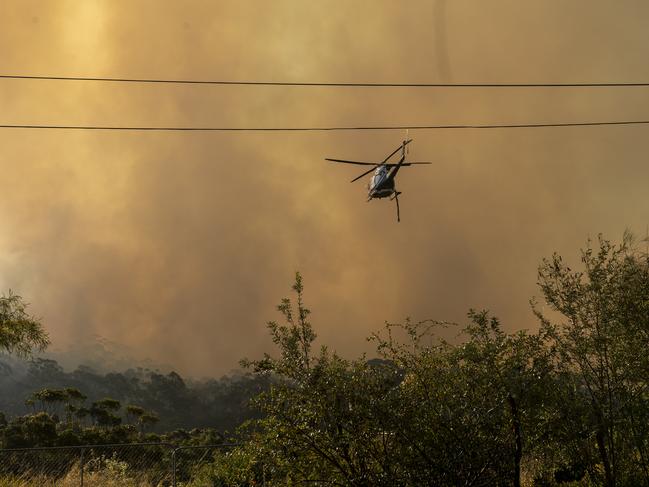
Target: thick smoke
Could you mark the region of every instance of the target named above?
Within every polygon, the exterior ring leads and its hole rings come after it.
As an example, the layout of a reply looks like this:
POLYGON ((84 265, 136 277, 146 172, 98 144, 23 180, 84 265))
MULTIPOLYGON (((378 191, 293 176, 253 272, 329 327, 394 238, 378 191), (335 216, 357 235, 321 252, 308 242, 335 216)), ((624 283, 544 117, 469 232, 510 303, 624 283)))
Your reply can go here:
MULTIPOLYGON (((511 329, 535 326, 527 302, 535 293, 536 265, 555 249, 574 258, 587 237, 601 232, 617 238, 627 226, 644 232, 649 206, 646 196, 648 138, 644 126, 562 129, 414 132, 410 158, 435 161, 433 166, 406 168, 400 175, 402 224, 396 224, 393 204, 383 201, 365 203, 363 182, 348 183, 360 170, 325 163, 323 157, 379 159, 399 144, 405 133, 145 133, 0 130, 0 285, 24 295, 49 329, 56 349, 80 346, 98 335, 136 350, 139 354, 191 374, 217 374, 235 367, 239 358, 272 350, 263 323, 277 317, 273 306, 289 292, 294 270, 303 272, 314 323, 322 341, 348 356, 369 348, 363 339, 387 320, 430 318, 461 321, 469 307, 490 308, 511 329)), ((647 2, 575 1, 571 2, 469 1, 444 2, 286 1, 187 2, 123 1, 48 2, 44 1, 3 2, 0 6, 0 55, 3 73, 203 79, 418 82, 445 80, 451 73, 454 82, 648 81, 647 2)), ((282 126, 517 122, 646 119, 647 89, 535 90, 416 90, 185 86, 0 80, 0 112, 4 123, 211 126, 282 126)))

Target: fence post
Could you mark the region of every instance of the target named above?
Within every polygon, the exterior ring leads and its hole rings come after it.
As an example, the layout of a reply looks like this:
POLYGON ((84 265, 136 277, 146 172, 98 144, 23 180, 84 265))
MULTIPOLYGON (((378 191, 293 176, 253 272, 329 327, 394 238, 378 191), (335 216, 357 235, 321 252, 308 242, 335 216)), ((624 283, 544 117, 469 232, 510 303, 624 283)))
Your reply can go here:
POLYGON ((84 468, 85 452, 85 448, 81 448, 80 459, 80 487, 84 487, 84 468))

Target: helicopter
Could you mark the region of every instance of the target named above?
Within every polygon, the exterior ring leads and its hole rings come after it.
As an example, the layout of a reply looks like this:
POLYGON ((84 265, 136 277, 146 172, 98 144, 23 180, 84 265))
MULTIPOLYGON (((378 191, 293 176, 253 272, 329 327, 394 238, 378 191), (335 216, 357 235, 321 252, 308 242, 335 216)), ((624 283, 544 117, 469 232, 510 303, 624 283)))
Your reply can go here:
POLYGON ((407 145, 413 141, 413 139, 403 140, 401 145, 391 153, 381 162, 364 162, 340 159, 326 158, 324 159, 331 162, 371 166, 373 167, 350 181, 354 182, 371 172, 374 172, 367 186, 368 192, 368 202, 374 199, 388 198, 396 202, 397 217, 397 221, 400 222, 400 210, 398 197, 402 192, 396 190, 395 181, 396 176, 401 167, 422 164, 433 164, 430 162, 405 162, 407 151, 407 145), (401 157, 399 161, 395 163, 388 163, 389 160, 401 150, 401 157))

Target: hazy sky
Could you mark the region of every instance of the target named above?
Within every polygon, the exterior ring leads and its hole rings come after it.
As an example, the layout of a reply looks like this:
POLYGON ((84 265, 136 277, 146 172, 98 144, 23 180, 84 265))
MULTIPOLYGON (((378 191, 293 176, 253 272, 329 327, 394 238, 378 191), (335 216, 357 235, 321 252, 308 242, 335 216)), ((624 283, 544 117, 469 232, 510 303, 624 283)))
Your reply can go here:
MULTIPOLYGON (((474 131, 412 131, 411 159, 435 161, 432 166, 405 168, 400 175, 402 223, 396 224, 393 202, 365 202, 365 181, 347 182, 363 170, 326 163, 324 157, 380 159, 400 143, 404 132, 320 133, 168 133, 0 130, 0 290, 12 289, 26 297, 51 334, 55 349, 83 345, 99 335, 188 374, 219 374, 233 368, 241 357, 256 357, 272 349, 264 321, 277 318, 274 305, 289 293, 295 269, 302 272, 319 339, 347 356, 369 349, 364 339, 386 320, 421 319, 462 320, 470 307, 491 309, 510 330, 536 326, 527 301, 536 294, 536 265, 555 250, 574 258, 587 237, 601 232, 617 240, 627 226, 644 236, 649 216, 648 126, 474 131)), ((362 82, 649 82, 649 1, 541 0, 320 1, 4 0, 0 4, 0 74, 195 79, 362 82)), ((649 118, 649 88, 493 90, 237 87, 0 80, 0 122, 104 125, 259 126, 558 122, 649 118)))

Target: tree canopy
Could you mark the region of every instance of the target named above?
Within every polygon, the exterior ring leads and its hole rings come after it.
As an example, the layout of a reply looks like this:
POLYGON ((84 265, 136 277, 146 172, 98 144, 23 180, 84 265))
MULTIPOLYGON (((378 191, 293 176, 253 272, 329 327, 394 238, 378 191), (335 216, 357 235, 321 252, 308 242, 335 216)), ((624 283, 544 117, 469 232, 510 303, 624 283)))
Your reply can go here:
POLYGON ((27 313, 27 306, 19 295, 9 292, 8 295, 4 295, 0 297, 0 353, 2 351, 20 356, 27 356, 33 351, 42 351, 49 345, 49 339, 39 320, 27 313))
POLYGON ((303 297, 304 287, 299 273, 294 284, 295 302, 284 298, 278 308, 285 323, 268 322, 268 329, 280 354, 243 362, 258 375, 273 377, 269 390, 254 401, 265 415, 240 429, 246 442, 233 453, 205 470, 208 477, 240 485, 252 485, 262 480, 271 485, 414 486, 500 485, 505 486, 604 485, 608 487, 649 485, 649 360, 644 352, 649 339, 649 265, 646 254, 639 252, 627 236, 618 246, 602 238, 582 251, 581 270, 573 271, 558 254, 542 262, 539 268, 539 285, 548 313, 537 302, 532 306, 540 325, 537 331, 506 332, 498 319, 486 311, 470 311, 465 326, 429 320, 388 325, 373 337, 380 358, 347 360, 324 348, 314 348, 315 335, 303 297), (440 338, 440 327, 457 330, 457 340, 447 341, 440 338))
MULTIPOLYGON (((228 417, 232 426, 244 422, 229 438, 241 445, 194 472, 204 485, 277 486, 310 484, 360 487, 471 486, 649 486, 649 356, 644 352, 649 342, 649 260, 628 235, 617 245, 601 237, 581 251, 581 264, 569 266, 558 253, 542 261, 537 273, 542 300, 531 305, 540 326, 532 331, 511 331, 487 310, 470 310, 464 325, 431 320, 388 323, 369 339, 376 345, 376 356, 347 359, 316 343, 317 336, 304 300, 304 284, 300 274, 295 275, 294 299, 283 298, 277 308, 283 320, 266 323, 277 353, 242 362, 249 372, 237 379, 192 383, 175 374, 133 372, 101 376, 83 368, 67 374, 56 363, 41 359, 33 362, 27 383, 34 384, 46 376, 56 387, 42 387, 27 398, 34 413, 9 419, 0 414, 0 436, 6 444, 69 444, 82 441, 128 441, 153 437, 146 429, 175 426, 179 414, 214 425, 215 418, 200 416, 210 409, 228 417)), ((223 441, 217 433, 177 430, 165 436, 170 441, 223 441)))

